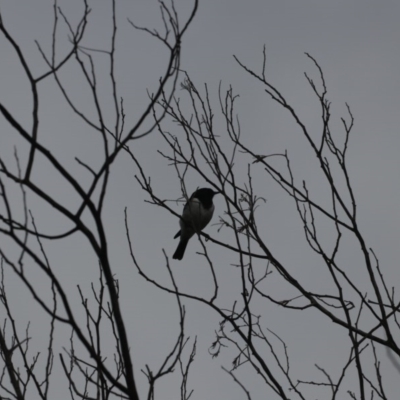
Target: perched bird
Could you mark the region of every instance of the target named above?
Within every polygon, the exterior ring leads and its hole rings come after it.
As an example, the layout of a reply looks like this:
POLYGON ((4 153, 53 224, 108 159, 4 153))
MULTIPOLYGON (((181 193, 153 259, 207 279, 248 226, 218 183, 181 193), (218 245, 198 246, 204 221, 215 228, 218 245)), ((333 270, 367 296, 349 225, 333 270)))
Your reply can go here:
POLYGON ((173 259, 182 260, 188 242, 193 235, 203 230, 210 221, 213 215, 214 210, 213 197, 220 192, 215 192, 211 189, 207 188, 201 188, 194 192, 184 207, 180 223, 181 230, 174 236, 174 239, 180 236, 180 241, 176 250, 173 256, 173 259))

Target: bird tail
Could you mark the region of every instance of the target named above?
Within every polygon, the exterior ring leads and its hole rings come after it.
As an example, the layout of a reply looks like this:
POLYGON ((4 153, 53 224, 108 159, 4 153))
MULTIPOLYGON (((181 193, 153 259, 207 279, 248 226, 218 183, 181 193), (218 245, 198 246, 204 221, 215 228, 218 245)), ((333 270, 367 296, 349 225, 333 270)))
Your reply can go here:
POLYGON ((181 238, 181 239, 175 252, 173 256, 173 259, 182 260, 186 247, 188 243, 188 240, 181 238))

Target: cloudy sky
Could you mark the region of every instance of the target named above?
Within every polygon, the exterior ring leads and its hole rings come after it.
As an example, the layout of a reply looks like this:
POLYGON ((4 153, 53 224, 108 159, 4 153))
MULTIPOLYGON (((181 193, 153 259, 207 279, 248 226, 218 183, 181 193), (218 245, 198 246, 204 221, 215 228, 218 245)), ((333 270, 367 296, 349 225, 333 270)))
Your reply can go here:
MULTIPOLYGON (((218 108, 218 85, 225 91, 231 85, 239 97, 236 110, 239 116, 244 140, 261 154, 289 151, 299 180, 307 178, 317 197, 324 199, 324 186, 315 170, 317 166, 298 129, 285 111, 269 99, 262 87, 235 62, 233 55, 254 70, 261 72, 263 45, 266 49, 266 72, 268 80, 276 85, 315 136, 320 132, 320 107, 304 76, 304 71, 318 82, 318 71, 304 53, 312 55, 324 70, 334 125, 340 131, 340 118, 346 116, 346 102, 350 105, 355 121, 349 152, 349 168, 358 205, 359 224, 368 244, 377 254, 388 282, 398 283, 399 235, 400 161, 399 106, 400 102, 399 1, 257 0, 200 0, 197 14, 183 40, 181 66, 201 90, 207 82, 221 137, 225 134, 218 108)), ((104 215, 114 272, 120 283, 120 293, 140 395, 145 396, 148 382, 140 371, 147 364, 155 370, 171 348, 178 332, 178 314, 175 298, 157 290, 139 276, 131 261, 124 228, 124 208, 128 207, 128 218, 137 259, 148 275, 167 283, 163 248, 170 257, 177 243, 172 239, 178 228, 178 220, 166 211, 143 202, 148 199, 134 178, 138 171, 128 156, 124 155, 113 165, 104 215)), ((147 90, 152 92, 165 68, 168 55, 160 43, 145 33, 133 30, 127 18, 142 26, 163 29, 156 0, 117 0, 117 41, 116 74, 119 93, 124 99, 127 126, 132 126, 148 104, 147 90)), ((314 311, 288 312, 270 303, 258 303, 258 307, 263 316, 263 326, 276 332, 288 345, 294 377, 305 381, 322 379, 314 365, 325 367, 337 378, 349 347, 348 334, 314 311)), ((259 213, 259 224, 269 246, 295 276, 314 292, 328 285, 323 266, 307 247, 293 203, 259 169, 256 176, 258 194, 268 200, 259 213)), ((102 162, 101 140, 69 108, 53 81, 49 78, 40 87, 41 106, 39 138, 84 184, 91 176, 73 160, 78 156, 96 169, 102 162)), ((226 349, 219 358, 212 359, 208 352, 218 326, 218 316, 205 306, 187 301, 187 334, 192 338, 198 334, 197 354, 188 386, 194 390, 193 399, 231 398, 240 400, 244 394, 220 366, 230 368, 235 349, 226 349)), ((0 0, 3 21, 23 51, 34 74, 39 75, 47 69, 34 42, 38 40, 48 55, 51 49, 53 3, 49 0, 0 0)), ((53 269, 72 297, 76 296, 78 283, 90 296, 90 282, 98 282, 97 261, 79 235, 66 240, 44 243, 53 269)), ((0 42, 0 101, 14 113, 23 126, 31 125, 31 105, 30 90, 17 59, 2 36, 0 42)), ((133 143, 131 148, 152 180, 153 188, 161 198, 175 199, 181 196, 179 183, 174 170, 158 153, 167 149, 159 134, 155 132, 144 139, 133 143)), ((22 330, 30 320, 34 349, 46 349, 47 340, 43 328, 49 321, 10 272, 5 270, 10 300, 22 330)), ((198 253, 201 245, 193 239, 183 261, 171 264, 182 288, 189 292, 207 295, 210 290, 210 275, 198 253)), ((112 23, 110 0, 89 1, 92 10, 84 46, 101 49, 109 47, 112 23)), ((230 264, 235 259, 225 250, 209 242, 208 248, 214 260, 221 287, 221 305, 230 306, 240 274, 230 264)), ((78 200, 44 161, 38 160, 32 176, 40 186, 73 208, 78 200)), ((93 104, 77 67, 71 62, 60 75, 75 104, 88 115, 94 115, 93 104)), ((43 231, 58 233, 69 227, 55 212, 33 196, 27 199, 38 225, 43 231)), ((27 148, 0 117, 0 156, 14 167, 13 148, 17 146, 23 166, 27 148)), ((104 112, 111 121, 112 113, 107 58, 96 52, 95 59, 104 112)), ((350 240, 342 255, 343 264, 353 271, 363 289, 368 290, 359 250, 350 240)), ((254 399, 265 398, 268 390, 250 369, 238 373, 254 399)), ((84 11, 81 0, 59 0, 58 4, 74 26, 84 11)), ((398 375, 382 350, 388 399, 398 392, 398 375)), ((175 399, 179 389, 177 378, 167 378, 160 384, 159 397, 175 399)), ((57 52, 64 54, 69 47, 67 27, 60 21, 57 52)), ((59 325, 56 343, 57 349, 68 346, 69 328, 59 325)), ((181 0, 174 3, 182 21, 188 16, 193 2, 181 0)), ((57 366, 52 391, 67 390, 67 382, 57 366)), ((48 292, 49 288, 32 263, 30 273, 36 286, 48 292)), ((211 223, 206 232, 223 240, 230 237, 211 223)), ((193 174, 193 180, 186 183, 189 193, 205 183, 193 174)), ((17 212, 22 210, 20 193, 10 185, 17 212)), ((214 221, 224 212, 224 202, 216 197, 214 221)), ((343 388, 344 398, 347 390, 358 391, 351 374, 343 388)), ((317 387, 305 390, 308 399, 323 398, 317 387)), ((179 127, 165 120, 167 130, 179 136, 179 127)), ((278 297, 285 294, 285 285, 269 288, 278 297)), ((76 314, 82 313, 79 298, 75 298, 76 314)), ((15 256, 15 251, 11 245, 7 250, 15 256)), ((184 96, 185 92, 178 89, 177 96, 184 96)))

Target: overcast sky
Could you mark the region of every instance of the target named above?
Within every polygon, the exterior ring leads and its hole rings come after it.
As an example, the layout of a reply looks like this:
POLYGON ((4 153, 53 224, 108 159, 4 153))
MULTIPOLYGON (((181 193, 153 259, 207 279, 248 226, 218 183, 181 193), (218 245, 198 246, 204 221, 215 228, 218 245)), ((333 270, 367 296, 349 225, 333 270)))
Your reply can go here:
MULTIPOLYGON (((198 12, 182 43, 182 69, 186 70, 200 89, 207 82, 218 125, 223 124, 218 113, 218 84, 241 95, 236 104, 244 140, 262 154, 289 151, 299 179, 309 178, 317 197, 325 195, 313 169, 317 167, 297 128, 286 112, 268 98, 262 87, 235 63, 233 54, 254 70, 261 71, 263 45, 267 56, 266 71, 268 79, 278 87, 316 136, 320 127, 320 108, 307 83, 304 71, 318 82, 318 71, 304 53, 309 53, 318 61, 324 72, 336 128, 346 114, 346 101, 356 119, 349 152, 349 168, 358 204, 359 222, 368 244, 377 254, 388 281, 395 285, 399 280, 399 179, 400 29, 399 25, 400 3, 394 0, 335 0, 200 0, 198 12)), ((138 170, 125 154, 113 167, 104 214, 114 271, 120 282, 120 291, 140 394, 146 394, 146 379, 140 371, 147 363, 155 369, 169 351, 178 332, 178 314, 175 299, 161 292, 140 278, 130 259, 124 228, 124 208, 128 207, 129 221, 138 261, 151 276, 165 283, 167 278, 163 249, 171 257, 177 243, 172 239, 178 228, 178 220, 167 212, 143 202, 147 198, 133 177, 138 170)), ((155 39, 132 28, 127 17, 139 25, 163 29, 157 2, 152 0, 117 0, 118 31, 116 64, 119 94, 124 97, 127 125, 132 125, 147 105, 146 89, 154 90, 167 62, 167 52, 155 39)), ((314 312, 287 312, 269 303, 259 304, 264 325, 278 334, 287 342, 296 379, 322 379, 313 365, 327 366, 335 378, 347 354, 348 334, 314 312)), ((296 277, 316 292, 325 286, 323 266, 307 248, 293 204, 275 184, 264 177, 261 168, 256 178, 258 194, 268 200, 260 212, 260 225, 270 247, 296 277)), ((95 167, 101 164, 100 140, 69 109, 53 82, 50 78, 41 88, 41 127, 38 138, 84 182, 91 176, 73 161, 77 155, 95 167)), ((243 395, 229 376, 221 370, 221 364, 228 368, 235 354, 230 348, 213 360, 207 352, 218 326, 218 316, 202 305, 187 301, 187 332, 192 338, 198 334, 197 356, 188 383, 194 391, 193 399, 242 399, 243 395)), ((0 0, 0 5, 5 24, 20 45, 34 73, 38 75, 47 69, 33 40, 38 39, 48 53, 51 48, 52 0, 0 0)), ((74 297, 78 283, 90 294, 90 282, 97 281, 97 261, 78 236, 65 241, 45 243, 53 268, 74 297)), ((31 122, 31 103, 29 86, 8 44, 0 38, 0 99, 27 127, 31 122)), ((161 198, 175 199, 181 196, 179 184, 173 170, 157 152, 167 148, 155 132, 150 136, 131 145, 161 198)), ((47 319, 11 274, 7 272, 10 294, 22 330, 29 320, 36 347, 46 349, 47 338, 40 334, 47 319)), ((183 288, 188 292, 209 293, 210 275, 199 255, 200 245, 193 239, 182 262, 173 262, 173 268, 183 288)), ((111 30, 111 5, 109 0, 89 1, 92 10, 85 46, 95 48, 108 47, 111 30)), ((230 264, 234 259, 223 249, 208 243, 221 283, 221 304, 228 306, 240 275, 230 264)), ((76 199, 46 164, 39 161, 33 175, 42 187, 70 204, 76 204, 76 199)), ((62 79, 78 105, 89 114, 93 112, 77 68, 67 65, 62 79)), ((38 224, 46 232, 64 231, 64 220, 33 196, 29 201, 38 224)), ((3 158, 12 163, 13 146, 18 144, 23 164, 26 150, 5 121, 0 118, 0 151, 3 158)), ((241 377, 255 399, 266 398, 266 388, 256 375, 243 370, 241 377)), ((399 395, 398 377, 381 351, 389 399, 399 395)), ((73 24, 77 24, 83 8, 80 0, 58 0, 59 5, 73 24)), ((344 264, 355 271, 363 268, 358 248, 352 248, 351 242, 342 255, 344 264)), ((178 387, 176 379, 166 377, 156 398, 176 399, 178 387)), ((183 22, 190 12, 192 1, 182 0, 175 4, 183 22)), ((69 329, 59 325, 56 346, 68 346, 69 329)), ((61 55, 68 47, 67 28, 60 28, 58 43, 61 55)), ((107 80, 107 60, 101 55, 96 55, 98 72, 107 80)), ((65 379, 58 368, 53 389, 68 387, 65 379)), ((226 234, 211 224, 205 231, 223 240, 226 234)), ((224 212, 223 200, 216 198, 214 221, 224 212)), ((205 185, 201 179, 186 183, 189 192, 205 185)), ((112 111, 106 84, 103 106, 106 114, 112 111)), ((179 136, 179 128, 166 120, 166 128, 179 136)), ((277 296, 284 296, 286 287, 269 288, 277 296)), ((32 266, 32 277, 39 288, 42 280, 32 266)), ((349 379, 344 389, 357 390, 357 385, 349 379)), ((310 393, 310 400, 319 397, 318 389, 310 393)), ((21 200, 19 193, 15 191, 16 206, 21 200)), ((360 272, 360 285, 365 283, 360 272)), ((186 94, 178 89, 177 96, 186 94)))

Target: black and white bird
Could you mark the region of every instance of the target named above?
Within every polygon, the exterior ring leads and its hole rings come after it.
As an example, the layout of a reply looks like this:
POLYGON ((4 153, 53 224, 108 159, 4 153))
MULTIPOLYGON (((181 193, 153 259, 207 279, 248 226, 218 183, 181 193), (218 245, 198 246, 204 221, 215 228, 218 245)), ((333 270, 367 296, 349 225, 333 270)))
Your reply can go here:
POLYGON ((175 235, 174 239, 180 236, 180 241, 176 250, 173 256, 173 259, 182 260, 188 242, 195 233, 198 233, 205 228, 212 218, 214 210, 213 197, 219 193, 207 188, 201 188, 194 192, 184 207, 180 223, 181 230, 175 235))

